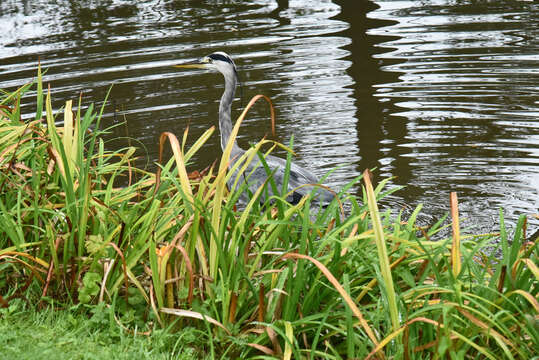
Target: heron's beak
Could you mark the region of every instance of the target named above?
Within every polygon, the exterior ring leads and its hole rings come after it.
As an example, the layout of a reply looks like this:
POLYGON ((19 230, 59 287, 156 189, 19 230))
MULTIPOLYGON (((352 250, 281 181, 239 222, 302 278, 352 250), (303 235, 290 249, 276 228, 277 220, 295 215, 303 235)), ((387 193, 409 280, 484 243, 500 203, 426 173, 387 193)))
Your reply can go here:
POLYGON ((182 63, 184 64, 173 65, 173 67, 180 68, 190 68, 207 69, 209 64, 207 60, 206 62, 203 58, 202 60, 198 60, 193 62, 182 63))
POLYGON ((198 68, 203 69, 207 68, 207 64, 201 63, 187 63, 185 64, 173 65, 173 67, 180 68, 198 68))

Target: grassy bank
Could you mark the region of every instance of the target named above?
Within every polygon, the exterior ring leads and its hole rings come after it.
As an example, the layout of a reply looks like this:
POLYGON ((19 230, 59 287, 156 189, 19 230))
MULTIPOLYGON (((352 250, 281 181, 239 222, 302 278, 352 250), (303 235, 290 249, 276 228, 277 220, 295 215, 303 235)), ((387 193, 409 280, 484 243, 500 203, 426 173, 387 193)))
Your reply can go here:
POLYGON ((34 308, 25 307, 20 301, 14 299, 11 303, 9 310, 3 310, 0 322, 0 342, 2 346, 2 359, 18 360, 37 359, 153 359, 192 359, 195 353, 194 349, 190 347, 189 339, 194 339, 196 335, 186 332, 180 336, 165 329, 155 329, 145 337, 122 330, 115 322, 110 322, 108 308, 97 306, 91 308, 83 309, 76 307, 59 310, 38 311, 34 308))
MULTIPOLYGON (((72 310, 74 318, 99 324, 104 317, 103 331, 112 331, 136 347, 138 336, 165 339, 155 355, 188 351, 193 358, 371 358, 422 359, 427 358, 528 359, 534 357, 539 344, 537 242, 526 242, 526 222, 523 216, 514 229, 506 230, 500 213, 500 234, 461 235, 456 194, 451 196, 451 221, 447 226, 444 219, 426 229, 414 224, 420 206, 407 219, 378 211, 377 201, 387 195, 383 182, 374 187, 366 175, 344 187, 327 208, 314 208, 307 197, 294 206, 283 200, 287 196, 262 197, 267 187, 276 187, 271 181, 241 202, 248 189, 239 180, 230 192, 225 185, 235 172, 229 170, 230 145, 214 167, 205 172, 188 171, 190 160, 215 130, 211 128, 186 149, 187 130, 180 139, 165 132, 156 146, 172 148, 173 158, 161 161, 156 174, 134 168, 134 147, 112 152, 105 148, 100 124, 103 108, 74 111, 70 100, 59 112, 52 111, 50 91, 44 94, 40 73, 35 82, 2 97, 0 111, 0 294, 2 327, 18 323, 12 317, 27 316, 29 324, 35 323, 37 308, 72 310), (35 121, 20 121, 20 96, 35 89, 37 101, 35 121), (359 180, 364 188, 361 199, 345 192, 359 180), (441 235, 445 226, 453 227, 450 239, 441 235)), ((235 165, 241 175, 247 162, 263 155, 262 148, 269 140, 254 145, 235 165)), ((235 138, 245 112, 237 122, 231 138, 235 138)), ((121 350, 109 342, 105 345, 121 350)))

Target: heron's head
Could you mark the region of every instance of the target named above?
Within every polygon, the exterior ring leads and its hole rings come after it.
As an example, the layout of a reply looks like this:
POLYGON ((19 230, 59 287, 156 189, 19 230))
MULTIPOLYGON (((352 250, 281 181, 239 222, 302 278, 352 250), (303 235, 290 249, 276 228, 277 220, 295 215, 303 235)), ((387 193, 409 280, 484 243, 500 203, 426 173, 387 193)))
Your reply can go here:
POLYGON ((229 55, 223 52, 215 52, 196 61, 177 65, 174 65, 174 67, 181 68, 192 68, 211 69, 216 70, 222 73, 226 76, 228 74, 235 74, 237 77, 236 67, 233 61, 229 55))

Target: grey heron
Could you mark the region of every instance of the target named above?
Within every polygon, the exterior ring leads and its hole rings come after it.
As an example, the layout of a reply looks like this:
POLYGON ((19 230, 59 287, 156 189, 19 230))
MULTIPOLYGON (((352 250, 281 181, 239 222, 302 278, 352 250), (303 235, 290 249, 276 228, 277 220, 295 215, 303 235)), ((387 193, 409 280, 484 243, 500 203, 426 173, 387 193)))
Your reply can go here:
MULTIPOLYGON (((219 126, 221 138, 221 148, 225 149, 232 131, 231 108, 238 80, 237 70, 234 62, 230 56, 223 52, 215 52, 194 62, 185 63, 173 66, 181 68, 196 68, 216 70, 224 75, 225 89, 220 101, 219 110, 219 126)), ((313 199, 314 203, 325 205, 329 204, 334 196, 330 191, 322 187, 314 188, 314 184, 318 184, 318 179, 309 171, 291 162, 289 176, 287 201, 293 204, 297 203, 305 196, 312 192, 316 194, 313 199)), ((287 160, 267 154, 265 161, 270 171, 266 170, 259 161, 252 161, 244 172, 249 190, 253 193, 268 180, 268 173, 272 176, 278 191, 282 191, 287 160)), ((236 141, 234 141, 231 154, 232 164, 246 152, 239 147, 236 141)), ((271 188, 268 184, 268 194, 273 195, 271 188)))

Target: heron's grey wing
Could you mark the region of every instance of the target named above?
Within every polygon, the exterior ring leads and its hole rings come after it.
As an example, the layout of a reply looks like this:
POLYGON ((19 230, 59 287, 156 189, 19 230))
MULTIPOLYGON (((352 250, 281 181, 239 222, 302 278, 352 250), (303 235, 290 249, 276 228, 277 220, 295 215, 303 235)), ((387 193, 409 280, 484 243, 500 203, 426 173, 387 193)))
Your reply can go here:
MULTIPOLYGON (((292 163, 290 168, 290 172, 288 186, 288 191, 294 190, 294 195, 295 199, 299 194, 300 198, 313 192, 315 186, 307 186, 299 187, 302 185, 309 185, 319 184, 319 180, 316 176, 306 169, 297 165, 292 163)), ((328 205, 333 200, 334 196, 331 192, 324 188, 320 187, 316 187, 316 194, 314 198, 314 202, 320 202, 325 205, 328 205)), ((283 179, 284 177, 284 167, 283 169, 283 179)))
MULTIPOLYGON (((292 193, 286 200, 292 203, 297 203, 304 196, 310 193, 314 187, 301 187, 302 185, 317 184, 318 180, 311 172, 291 162, 288 182, 287 193, 292 193)), ((265 158, 266 162, 273 176, 272 176, 278 191, 282 191, 282 186, 284 179, 286 164, 286 160, 281 158, 275 157, 270 155, 265 158)), ((249 179, 250 188, 256 186, 255 190, 265 182, 268 176, 267 172, 263 165, 258 162, 249 179)), ((333 199, 333 195, 325 189, 320 188, 316 191, 322 203, 329 203, 333 199)), ((268 186, 268 192, 271 196, 273 193, 270 183, 268 186)))

